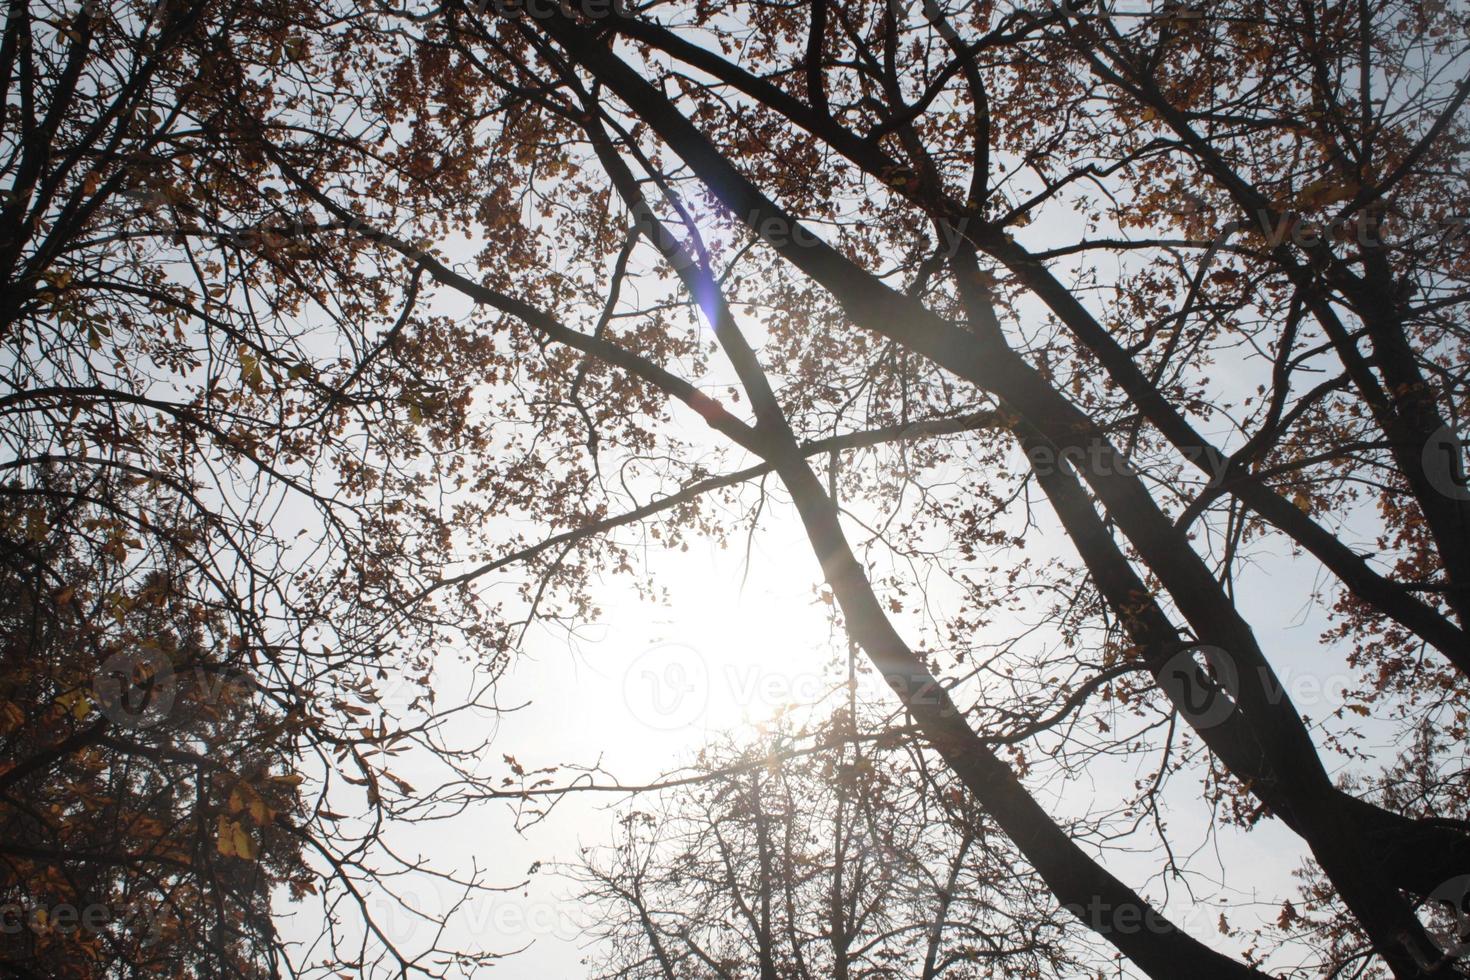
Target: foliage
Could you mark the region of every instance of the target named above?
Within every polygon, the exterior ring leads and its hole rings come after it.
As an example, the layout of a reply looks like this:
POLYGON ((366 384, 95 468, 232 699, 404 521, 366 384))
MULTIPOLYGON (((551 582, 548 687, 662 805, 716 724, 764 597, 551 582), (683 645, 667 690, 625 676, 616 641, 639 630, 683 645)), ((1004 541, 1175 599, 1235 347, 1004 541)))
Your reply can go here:
POLYGON ((5 104, 0 229, 6 663, 31 665, 5 681, 4 820, 26 842, 115 782, 128 791, 100 804, 117 822, 158 821, 103 849, 132 854, 143 838, 207 859, 143 886, 83 850, 37 863, 5 838, 6 884, 43 900, 201 889, 217 921, 176 935, 167 962, 236 970, 463 972, 494 959, 493 950, 399 950, 375 928, 366 894, 436 870, 395 856, 389 830, 506 797, 526 807, 548 794, 481 774, 496 680, 527 637, 596 620, 604 573, 660 595, 644 546, 734 537, 778 514, 801 522, 833 611, 965 799, 1010 840, 1057 906, 1154 913, 1155 881, 1204 880, 1194 844, 1278 823, 1308 858, 1292 915, 1206 937, 1173 921, 1142 931, 1080 916, 1130 967, 1150 976, 1463 975, 1422 921, 1445 915, 1440 886, 1470 872, 1463 757, 1470 654, 1470 501, 1457 436, 1466 413, 1467 20, 1461 5, 1429 1, 1176 4, 1138 13, 1077 4, 845 2, 610 5, 376 4, 227 0, 73 8, 14 0, 0 48, 5 104), (139 697, 161 676, 246 678, 237 694, 180 692, 165 720, 131 734, 81 693, 120 654, 139 697), (1302 598, 1322 643, 1293 656, 1258 605, 1271 562, 1320 582, 1302 598), (294 953, 273 940, 266 906, 273 887, 321 902, 323 943, 294 953), (1299 704, 1285 677, 1332 663, 1352 672, 1349 697, 1324 708, 1299 704), (1120 840, 1153 859, 1149 880, 1132 882, 1107 857, 1120 840), (440 703, 451 664, 473 675, 466 702, 440 703), (1207 804, 1182 829, 1165 815, 1181 791, 1207 804), (177 754, 236 744, 225 773, 177 754), (411 758, 436 784, 412 786, 399 772, 411 758))

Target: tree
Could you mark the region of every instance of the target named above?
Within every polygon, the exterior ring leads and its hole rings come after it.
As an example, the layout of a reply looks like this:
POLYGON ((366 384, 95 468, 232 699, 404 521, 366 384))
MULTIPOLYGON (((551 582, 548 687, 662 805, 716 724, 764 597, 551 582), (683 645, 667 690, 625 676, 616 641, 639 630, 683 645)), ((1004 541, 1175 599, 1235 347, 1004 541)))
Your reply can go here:
MULTIPOLYGON (((303 811, 292 734, 300 725, 261 704, 218 640, 224 617, 171 588, 167 559, 142 576, 130 576, 119 562, 81 548, 92 542, 104 551, 127 547, 126 531, 102 518, 89 518, 92 541, 48 535, 49 510, 44 500, 27 512, 6 511, 5 524, 30 531, 1 572, 4 686, 0 691, 6 769, 0 775, 0 845, 5 944, 0 963, 11 975, 26 977, 180 976, 267 976, 281 946, 270 913, 270 888, 284 882, 297 891, 314 888, 295 829, 303 811)), ((120 489, 107 498, 139 507, 167 535, 184 531, 145 493, 120 489)))
POLYGON ((326 19, 310 5, 241 2, 77 4, 19 1, 7 6, 0 58, 6 120, 0 140, 0 226, 3 480, 0 496, 5 678, 0 693, 0 896, 4 899, 5 969, 22 976, 206 976, 327 975, 388 965, 399 974, 436 976, 490 961, 494 950, 398 949, 373 916, 426 877, 482 894, 480 876, 442 872, 391 852, 390 829, 435 806, 392 770, 422 754, 446 781, 485 785, 467 769, 485 740, 448 729, 455 716, 492 714, 478 699, 438 709, 429 686, 436 650, 450 642, 489 681, 504 663, 498 633, 473 606, 436 612, 433 598, 409 604, 446 550, 449 519, 425 498, 434 479, 475 480, 490 464, 449 468, 445 455, 486 438, 446 390, 454 359, 477 341, 441 332, 414 302, 418 279, 407 277, 400 298, 350 240, 326 254, 300 246, 311 230, 278 222, 279 206, 263 189, 260 147, 229 127, 289 110, 290 66, 306 61, 309 43, 328 44, 326 19), (274 900, 317 901, 320 941, 294 947, 277 933, 274 900))
MULTIPOLYGON (((1466 15, 1450 3, 1301 1, 1280 9, 1244 0, 1132 13, 1083 5, 843 3, 555 6, 527 4, 214 8, 224 43, 183 59, 155 123, 124 84, 123 113, 79 83, 91 22, 58 28, 56 85, 42 87, 19 39, 0 62, 35 133, 13 142, 7 240, 20 305, 4 322, 17 357, 10 429, 23 477, 43 463, 34 443, 87 421, 167 475, 218 455, 223 469, 197 512, 223 516, 240 480, 301 495, 329 530, 305 577, 283 576, 289 546, 228 561, 221 583, 270 583, 237 605, 264 664, 283 654, 321 685, 454 642, 503 664, 531 623, 574 623, 594 614, 596 570, 638 571, 629 526, 668 541, 735 530, 708 502, 717 493, 763 516, 772 474, 804 528, 839 618, 930 746, 1062 905, 1146 976, 1259 976, 1300 940, 1230 954, 1167 919, 1106 862, 1094 838, 1047 809, 1038 791, 1122 756, 1151 774, 1088 808, 1100 832, 1147 839, 1163 875, 1181 875, 1157 799, 1180 776, 1204 781, 1214 829, 1280 822, 1310 854, 1302 916, 1281 923, 1321 941, 1311 971, 1460 977, 1459 945, 1437 943, 1417 912, 1470 872, 1463 772, 1470 568, 1470 502, 1456 432, 1465 411, 1466 15), (49 241, 89 250, 98 236, 41 187, 70 186, 82 198, 127 186, 119 149, 98 156, 99 184, 87 186, 94 127, 58 124, 99 110, 120 135, 145 118, 193 177, 168 185, 193 204, 158 226, 108 232, 109 255, 136 239, 175 250, 177 267, 128 256, 155 281, 140 293, 78 275, 49 241), (1327 584, 1305 600, 1335 617, 1319 653, 1344 653, 1357 676, 1353 699, 1330 716, 1307 719, 1283 682, 1283 662, 1238 594, 1261 555, 1285 547, 1327 584), (178 323, 187 357, 155 365, 190 403, 156 405, 121 363, 86 309, 119 294, 153 301, 124 321, 157 346, 178 323), (1376 720, 1412 735, 1388 757, 1359 750, 1354 731, 1376 720), (516 567, 516 600, 498 606, 479 585, 516 567), (434 290, 469 307, 451 315, 422 305, 434 290), (188 136, 165 141, 187 87, 188 136), (36 140, 73 148, 43 165, 36 140)), ((6 37, 27 38, 40 20, 14 4, 6 37)), ((350 726, 329 721, 335 750, 358 762, 350 726)), ((484 786, 449 793, 454 802, 496 797, 484 786)))
POLYGON ((596 976, 611 977, 1029 977, 1080 975, 1077 951, 1064 946, 1065 915, 1043 899, 1044 889, 1019 866, 1005 839, 943 774, 929 771, 923 748, 893 732, 855 740, 845 712, 817 732, 799 732, 787 719, 755 744, 714 746, 700 758, 696 787, 670 792, 656 809, 638 808, 620 818, 621 837, 614 845, 591 849, 570 873, 585 887, 590 939, 600 938, 596 976), (787 748, 801 737, 814 737, 816 750, 792 756, 787 748))

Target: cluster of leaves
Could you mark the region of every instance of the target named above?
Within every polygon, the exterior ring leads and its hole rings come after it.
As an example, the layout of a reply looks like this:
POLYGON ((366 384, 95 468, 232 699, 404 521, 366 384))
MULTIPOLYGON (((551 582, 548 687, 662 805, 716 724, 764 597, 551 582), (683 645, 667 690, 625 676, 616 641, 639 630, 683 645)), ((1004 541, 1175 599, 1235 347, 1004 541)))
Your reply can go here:
MULTIPOLYGON (((171 585, 184 571, 175 556, 128 557, 130 548, 146 547, 125 527, 96 511, 68 536, 51 532, 79 515, 59 470, 49 485, 55 497, 35 495, 25 511, 6 504, 1 516, 9 560, 1 571, 0 738, 5 766, 0 771, 0 893, 6 906, 6 945, 0 961, 18 976, 267 976, 280 946, 270 912, 271 889, 278 881, 313 890, 299 829, 303 810, 295 746, 303 724, 258 696, 227 617, 171 585)), ((89 491, 133 504, 170 537, 186 530, 141 487, 106 487, 94 480, 89 491)))
MULTIPOLYGON (((387 828, 433 808, 434 801, 397 773, 415 755, 472 784, 484 727, 444 732, 453 713, 491 717, 484 684, 502 670, 516 626, 463 588, 445 602, 434 590, 455 549, 472 547, 497 498, 542 499, 554 479, 492 438, 493 416, 472 403, 477 388, 498 381, 490 335, 432 315, 419 302, 420 273, 335 221, 316 225, 271 176, 257 133, 268 119, 338 126, 336 92, 346 85, 370 120, 347 152, 317 156, 348 179, 357 154, 379 152, 388 163, 360 182, 361 193, 440 217, 464 213, 438 204, 464 198, 479 142, 452 139, 433 173, 417 173, 425 149, 396 129, 452 83, 426 63, 406 75, 394 38, 365 24, 349 35, 316 5, 268 2, 70 4, 41 1, 8 6, 0 55, 4 124, 0 137, 0 346, 0 479, 5 678, 0 698, 0 894, 8 904, 4 968, 25 976, 252 976, 372 971, 375 963, 435 976, 446 970, 434 945, 402 951, 374 922, 368 897, 386 878, 444 880, 386 847, 387 828), (476 699, 438 708, 429 679, 443 650, 481 675, 476 699), (294 945, 278 934, 276 904, 285 897, 319 901, 320 940, 294 945), (57 924, 56 909, 94 910, 89 928, 57 924), (444 506, 442 494, 462 489, 485 495, 444 506)), ((456 948, 455 968, 471 969, 489 957, 456 948)), ((474 892, 480 880, 446 878, 474 892)), ((468 96, 450 112, 475 113, 468 96)))

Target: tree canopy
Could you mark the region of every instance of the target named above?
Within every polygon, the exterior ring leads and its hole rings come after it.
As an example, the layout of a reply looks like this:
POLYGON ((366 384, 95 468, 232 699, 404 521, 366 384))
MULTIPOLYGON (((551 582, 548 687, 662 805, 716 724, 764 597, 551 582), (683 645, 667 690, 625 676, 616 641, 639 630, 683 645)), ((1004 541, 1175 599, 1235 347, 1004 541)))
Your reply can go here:
POLYGON ((943 894, 975 937, 1037 939, 996 975, 1059 975, 1098 956, 1152 977, 1464 976, 1470 833, 1464 749, 1470 676, 1470 487, 1464 467, 1470 261, 1470 13, 1455 0, 1223 0, 1199 5, 975 0, 749 2, 164 0, 107 5, 10 0, 0 50, 5 119, 0 144, 0 468, 0 896, 29 914, 2 963, 19 976, 469 975, 511 950, 398 946, 375 919, 373 896, 446 879, 470 901, 515 882, 406 855, 390 832, 500 800, 532 810, 590 783, 524 769, 494 737, 495 683, 531 636, 597 620, 611 578, 660 600, 653 549, 740 542, 781 513, 804 534, 831 621, 888 695, 796 729, 763 778, 730 775, 725 757, 670 801, 686 853, 666 868, 635 813, 613 862, 582 867, 592 892, 641 912, 625 885, 741 906, 754 893, 779 908, 728 927, 699 918, 610 929, 612 976, 903 975, 912 948, 890 935, 866 961, 843 952, 849 934, 775 885, 871 905, 873 921, 916 930, 923 904, 840 884, 847 814, 875 807, 906 842, 905 889, 934 868, 959 868, 943 894), (1191 845, 1271 826, 1308 856, 1272 927, 1205 931, 1161 912, 1161 891, 1203 880, 1191 845), (1304 650, 1283 650, 1253 601, 1275 570, 1321 628, 1304 650), (813 841, 762 871, 766 822, 811 807, 813 841), (882 737, 884 779, 836 777, 813 760, 882 737), (1327 711, 1298 703, 1291 675, 1342 668, 1349 691, 1327 711), (296 945, 279 935, 279 911, 294 901, 320 914, 319 942, 296 945), (1183 829, 1159 805, 1170 786, 1196 786, 1208 816, 1183 829), (60 906, 108 909, 111 926, 58 928, 60 906), (509 779, 485 774, 486 753, 505 756, 509 779))

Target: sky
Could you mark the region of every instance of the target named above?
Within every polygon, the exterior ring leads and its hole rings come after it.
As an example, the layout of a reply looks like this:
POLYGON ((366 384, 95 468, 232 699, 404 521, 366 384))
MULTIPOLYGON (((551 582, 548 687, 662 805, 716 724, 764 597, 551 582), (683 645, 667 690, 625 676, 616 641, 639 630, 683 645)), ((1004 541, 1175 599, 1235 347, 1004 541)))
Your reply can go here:
MULTIPOLYGON (((601 591, 603 616, 569 633, 534 631, 497 686, 497 703, 522 708, 471 723, 495 726, 494 743, 481 761, 480 774, 509 775, 502 753, 512 753, 523 767, 600 764, 608 772, 598 782, 645 783, 692 761, 696 752, 723 732, 749 730, 788 703, 811 703, 831 691, 832 649, 826 611, 815 592, 820 573, 798 524, 785 514, 751 539, 748 572, 745 553, 692 538, 688 552, 660 550, 649 561, 670 596, 664 605, 641 601, 625 583, 610 577, 601 591)), ((400 853, 421 853, 445 869, 484 868, 491 883, 524 881, 533 862, 544 865, 525 889, 475 901, 455 915, 456 930, 474 946, 496 950, 532 947, 494 967, 495 977, 581 977, 581 931, 586 913, 572 898, 573 885, 550 871, 555 863, 576 860, 580 846, 610 843, 624 794, 569 794, 543 822, 521 833, 507 804, 489 801, 447 822, 393 831, 400 853)), ((432 929, 381 897, 371 906, 389 934, 409 948, 432 941, 432 929)), ((417 881, 407 893, 426 910, 445 909, 457 896, 453 889, 417 881)), ((463 695, 467 678, 446 664, 435 687, 446 702, 463 695)), ((314 908, 305 905, 286 929, 290 935, 314 935, 314 908)), ((412 767, 394 770, 417 784, 412 767)))
MULTIPOLYGON (((656 550, 647 555, 647 573, 669 593, 666 603, 649 603, 613 575, 598 589, 602 615, 569 633, 534 629, 495 689, 499 703, 517 710, 472 722, 494 727, 494 740, 478 771, 498 779, 509 772, 501 753, 511 753, 526 770, 559 765, 601 766, 598 782, 647 783, 690 762, 698 750, 728 732, 749 734, 787 704, 811 704, 830 695, 835 677, 829 666, 846 639, 830 634, 827 607, 817 596, 821 571, 791 510, 778 504, 767 509, 747 552, 737 544, 725 549, 691 535, 687 552, 656 550)), ((573 883, 555 873, 557 863, 576 861, 581 847, 611 843, 619 810, 637 801, 621 794, 569 794, 536 826, 518 831, 515 813, 501 803, 489 802, 443 822, 396 830, 393 838, 445 868, 483 868, 487 881, 514 884, 540 864, 524 888, 472 901, 456 913, 447 946, 459 941, 487 950, 527 949, 487 971, 496 977, 553 978, 586 976, 584 931, 593 911, 576 902, 573 883)), ((1234 928, 1275 920, 1282 898, 1295 892, 1294 872, 1305 855, 1298 840, 1273 820, 1246 834, 1226 829, 1207 837, 1212 819, 1193 773, 1170 783, 1164 803, 1172 838, 1195 876, 1192 889, 1157 878, 1159 855, 1153 851, 1109 850, 1104 864, 1198 938, 1238 953, 1238 946, 1219 935, 1217 898, 1228 899, 1234 928)), ((1310 598, 1327 584, 1314 562, 1290 554, 1280 541, 1257 548, 1253 565, 1236 581, 1238 603, 1298 708, 1316 720, 1343 706, 1341 691, 1353 682, 1340 657, 1319 642, 1327 623, 1310 598)), ((1111 802, 1156 759, 1147 756, 1124 763, 1096 762, 1080 781, 1032 786, 1042 804, 1057 817, 1085 812, 1094 797, 1111 802)), ((389 934, 410 950, 433 940, 432 927, 383 901, 372 907, 389 934)), ((1221 358, 1216 379, 1221 393, 1249 393, 1258 379, 1221 358)), ((418 883, 409 898, 429 910, 445 909, 457 898, 448 888, 418 883)), ((447 700, 463 693, 469 682, 445 664, 437 688, 447 700)), ((1391 747, 1389 732, 1364 728, 1366 750, 1391 747)), ((1040 323, 1041 310, 1027 299, 1016 314, 1022 324, 1040 323)), ((1207 436, 1228 450, 1240 434, 1203 427, 1207 436)), ((1027 233, 1055 240, 1076 230, 1034 227, 1027 233)), ((318 925, 305 914, 293 926, 310 936, 318 925)), ((1066 541, 1053 533, 1052 545, 1072 554, 1066 541)), ((869 673, 873 699, 885 697, 869 673)), ((467 244, 450 252, 473 254, 467 244)), ((1338 759, 1323 753, 1330 770, 1338 759)))
MULTIPOLYGON (((688 763, 699 748, 727 731, 750 732, 784 705, 812 703, 831 692, 833 652, 844 642, 829 633, 826 608, 815 594, 820 572, 793 514, 779 506, 771 510, 746 553, 693 538, 687 552, 662 551, 649 555, 650 568, 670 591, 666 604, 642 602, 616 578, 604 584, 602 617, 568 634, 544 632, 528 636, 526 647, 497 686, 501 705, 526 705, 501 717, 480 772, 499 777, 508 772, 500 752, 511 752, 526 769, 563 764, 599 765, 623 784, 645 783, 688 763)), ((526 949, 485 973, 496 977, 551 978, 586 976, 584 929, 595 911, 576 902, 574 884, 554 872, 556 863, 576 860, 581 847, 610 843, 625 796, 583 793, 565 797, 546 819, 520 833, 511 809, 496 801, 480 805, 448 821, 394 832, 401 853, 423 853, 441 867, 485 869, 487 881, 505 884, 521 881, 535 862, 542 866, 524 888, 475 900, 456 912, 452 933, 486 950, 526 949)), ((1104 859, 1112 872, 1148 892, 1170 916, 1204 941, 1230 946, 1218 933, 1219 897, 1229 898, 1231 926, 1274 920, 1303 853, 1295 838, 1270 820, 1249 834, 1226 831, 1209 840, 1201 834, 1209 819, 1196 779, 1182 777, 1171 786, 1164 805, 1174 842, 1199 874, 1192 889, 1157 879, 1158 854, 1113 850, 1104 859)), ((1266 552, 1239 599, 1300 709, 1317 718, 1339 707, 1349 674, 1317 641, 1325 623, 1308 606, 1313 570, 1299 558, 1266 552)), ((1037 795, 1055 816, 1082 812, 1093 797, 1145 774, 1146 758, 1122 767, 1091 766, 1085 783, 1041 785, 1037 795)), ((430 926, 379 900, 373 910, 388 933, 411 949, 432 940, 430 926)), ((457 894, 420 883, 409 889, 411 900, 430 911, 447 908, 457 894)), ((442 695, 454 697, 452 674, 441 679, 442 695)), ((310 934, 314 922, 307 914, 295 924, 310 934)))
MULTIPOLYGON (((731 535, 729 548, 690 534, 688 551, 669 550, 646 538, 643 572, 668 593, 663 603, 638 596, 625 577, 608 574, 596 591, 602 613, 570 631, 534 628, 495 687, 496 703, 516 710, 461 718, 466 741, 494 733, 476 773, 498 781, 510 771, 502 756, 509 752, 527 771, 547 766, 601 766, 600 783, 645 784, 690 763, 699 749, 729 732, 748 738, 779 709, 828 699, 841 677, 832 667, 847 641, 829 629, 829 608, 818 595, 822 575, 798 520, 779 495, 772 498, 747 546, 742 532, 731 535)), ((576 793, 563 798, 545 819, 521 830, 509 805, 490 800, 444 821, 394 828, 389 837, 400 855, 424 855, 436 866, 464 873, 476 867, 488 883, 525 887, 475 898, 457 910, 443 945, 518 952, 485 974, 519 978, 573 978, 587 976, 585 931, 595 910, 576 902, 574 884, 556 872, 557 864, 576 861, 581 848, 613 842, 618 813, 638 800, 622 794, 576 793)), ((1198 938, 1238 953, 1239 947, 1219 935, 1217 898, 1228 898, 1232 927, 1274 920, 1304 854, 1297 839, 1271 820, 1247 835, 1227 830, 1208 838, 1211 819, 1196 777, 1171 781, 1164 803, 1172 840, 1196 875, 1189 885, 1159 879, 1157 852, 1114 848, 1104 864, 1198 938)), ((1299 709, 1315 719, 1342 706, 1341 690, 1352 681, 1341 660, 1318 640, 1327 624, 1308 599, 1323 583, 1314 562, 1290 554, 1282 543, 1266 542, 1237 584, 1239 604, 1299 709)), ((1083 814, 1096 799, 1108 806, 1157 760, 1147 755, 1124 764, 1095 761, 1080 780, 1032 785, 1040 801, 1056 818, 1083 814)), ((414 951, 434 941, 434 927, 380 896, 369 899, 375 919, 403 948, 414 951)), ((421 878, 400 891, 412 904, 431 912, 444 911, 460 898, 456 889, 421 878)), ((445 705, 464 700, 471 678, 449 660, 436 667, 436 692, 445 705)), ((286 934, 314 938, 321 925, 313 907, 305 905, 286 926, 286 934)), ((1218 365, 1217 382, 1224 391, 1250 391, 1245 375, 1234 377, 1228 360, 1218 365)), ((1071 556, 1070 542, 1050 528, 1040 547, 1071 556)), ((880 704, 890 695, 871 672, 862 693, 880 704)), ((417 787, 434 784, 410 765, 393 768, 417 787)), ((1206 428, 1206 435, 1228 449, 1233 433, 1206 428)), ((562 784, 576 774, 565 770, 551 777, 562 784)), ((1051 519, 1044 501, 1033 517, 1051 519)))

